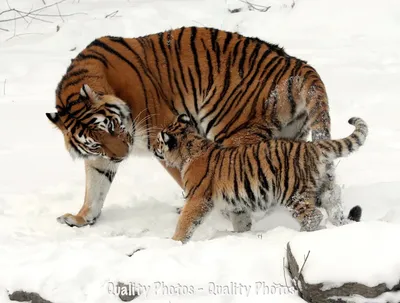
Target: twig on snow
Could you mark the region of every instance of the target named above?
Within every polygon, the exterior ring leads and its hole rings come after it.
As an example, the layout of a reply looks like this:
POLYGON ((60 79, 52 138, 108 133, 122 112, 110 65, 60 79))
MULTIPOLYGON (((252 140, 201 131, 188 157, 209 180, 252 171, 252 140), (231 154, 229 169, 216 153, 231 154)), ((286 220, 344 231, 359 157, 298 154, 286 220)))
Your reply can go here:
POLYGON ((307 261, 310 254, 310 250, 309 250, 305 258, 301 268, 300 270, 297 278, 299 278, 299 277, 302 273, 304 267, 307 261))
POLYGON ((233 13, 237 13, 242 11, 242 8, 237 8, 233 9, 228 9, 229 12, 233 14, 233 13))
POLYGON ((0 20, 0 23, 5 22, 14 21, 19 19, 23 19, 28 22, 26 18, 29 18, 41 21, 43 22, 52 23, 51 21, 45 20, 39 17, 59 17, 64 21, 63 17, 67 17, 75 15, 82 14, 86 15, 86 13, 61 14, 60 10, 58 5, 66 1, 67 0, 61 0, 57 2, 49 5, 46 5, 40 8, 27 12, 23 11, 13 8, 0 12, 0 15, 14 11, 14 12, 19 14, 20 16, 19 17, 15 17, 13 18, 0 20), (58 14, 47 14, 39 13, 43 10, 47 8, 53 7, 55 5, 58 11, 58 14))
POLYGON ((300 276, 302 273, 304 267, 308 259, 310 252, 309 250, 300 269, 296 278, 295 276, 292 280, 293 286, 294 284, 295 289, 299 291, 300 289, 299 285, 297 284, 299 284, 299 280, 300 276))
POLYGON ((135 250, 131 253, 127 255, 128 257, 132 257, 133 255, 139 251, 144 250, 144 248, 139 248, 135 250))
POLYGON ((106 15, 105 18, 110 18, 110 19, 114 17, 115 17, 115 16, 118 12, 118 10, 115 11, 111 13, 106 15))
MULTIPOLYGON (((10 5, 8 0, 6 0, 7 5, 10 11, 14 11, 13 10, 10 5)), ((25 16, 21 16, 23 15, 18 11, 16 11, 24 20, 24 21, 28 23, 28 22, 25 18, 25 16)))
POLYGON ((285 257, 283 257, 283 271, 285 283, 285 286, 288 287, 287 281, 286 278, 286 269, 287 269, 285 265, 285 257))
POLYGON ((26 35, 45 35, 42 33, 22 33, 20 34, 14 35, 11 37, 5 40, 6 41, 8 41, 16 37, 18 37, 26 35))
POLYGON ((242 2, 247 4, 248 8, 250 11, 255 10, 261 12, 266 12, 272 7, 270 6, 265 6, 257 4, 251 3, 247 0, 239 0, 242 2))
POLYGON ((57 3, 56 7, 58 11, 59 15, 60 19, 61 17, 62 22, 64 22, 64 20, 61 14, 58 4, 57 3))

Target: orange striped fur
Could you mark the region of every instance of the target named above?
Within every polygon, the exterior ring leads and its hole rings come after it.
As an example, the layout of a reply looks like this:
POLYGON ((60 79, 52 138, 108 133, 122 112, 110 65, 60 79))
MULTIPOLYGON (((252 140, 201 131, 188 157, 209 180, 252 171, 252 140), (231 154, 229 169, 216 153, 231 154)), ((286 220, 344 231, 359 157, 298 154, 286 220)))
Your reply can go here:
MULTIPOLYGON (((266 140, 262 142, 234 147, 225 147, 200 135, 187 115, 181 114, 175 121, 160 132, 153 146, 154 154, 169 166, 178 168, 181 172, 186 198, 186 203, 181 213, 173 239, 184 242, 188 241, 196 228, 210 211, 217 205, 229 208, 233 215, 232 222, 235 231, 241 232, 251 230, 251 212, 260 210, 265 211, 278 204, 286 206, 298 220, 303 231, 313 231, 321 228, 320 223, 323 217, 322 213, 315 206, 320 194, 326 172, 326 164, 340 157, 344 157, 357 150, 364 144, 368 133, 367 124, 360 118, 353 118, 348 121, 357 128, 349 137, 339 140, 323 140, 315 142, 308 142, 292 140, 266 140)), ((360 220, 361 208, 357 206, 351 210, 353 214, 358 212, 356 221, 360 220)))
MULTIPOLYGON (((253 143, 273 137, 305 140, 311 131, 313 140, 330 139, 330 121, 328 100, 324 84, 315 69, 304 61, 289 55, 281 48, 256 38, 245 37, 239 34, 210 28, 184 27, 138 38, 104 37, 94 40, 73 60, 58 85, 56 92, 56 112, 46 114, 50 121, 62 131, 67 149, 73 157, 84 158, 86 175, 86 192, 83 207, 76 215, 66 214, 58 218, 59 222, 74 226, 93 224, 100 215, 105 199, 118 168, 118 163, 122 161, 137 147, 149 152, 154 138, 154 133, 168 124, 179 114, 185 113, 193 120, 198 133, 224 146, 235 146, 245 143, 253 143)), ((331 190, 335 186, 333 166, 329 164, 327 189, 331 190)), ((182 187, 179 171, 174 168, 166 169, 182 187)), ((333 211, 332 216, 341 221, 340 212, 333 211)), ((336 206, 342 205, 337 201, 336 206)))

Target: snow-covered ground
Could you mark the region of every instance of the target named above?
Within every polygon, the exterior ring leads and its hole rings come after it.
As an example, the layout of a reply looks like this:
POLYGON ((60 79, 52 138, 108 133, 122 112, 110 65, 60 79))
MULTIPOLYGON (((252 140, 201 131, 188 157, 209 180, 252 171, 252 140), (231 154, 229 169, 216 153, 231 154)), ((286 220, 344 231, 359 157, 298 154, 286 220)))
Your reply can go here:
MULTIPOLYGON (((76 213, 82 204, 84 195, 84 170, 82 161, 73 162, 65 150, 62 135, 50 125, 44 113, 54 110, 56 86, 72 58, 96 37, 107 35, 133 37, 187 25, 207 26, 236 31, 284 46, 288 53, 309 61, 319 72, 326 85, 330 99, 333 138, 343 137, 353 131, 346 121, 352 116, 360 116, 368 122, 370 130, 365 146, 358 152, 339 162, 337 169, 338 182, 342 185, 346 212, 356 204, 363 206, 363 221, 384 220, 393 224, 400 224, 400 140, 398 83, 400 79, 400 4, 398 0, 294 0, 278 1, 256 1, 273 4, 267 12, 247 11, 232 14, 227 10, 243 5, 241 1, 205 0, 66 0, 57 6, 49 7, 33 20, 27 17, 8 22, 3 20, 22 16, 19 12, 2 13, 0 19, 0 302, 8 302, 6 291, 21 289, 37 292, 54 303, 119 302, 112 286, 118 281, 132 283, 133 287, 150 286, 149 291, 134 302, 273 302, 304 303, 291 288, 286 288, 282 262, 286 243, 299 235, 297 223, 284 211, 279 210, 259 220, 250 232, 238 235, 232 234, 230 223, 215 212, 196 232, 191 242, 183 246, 170 240, 178 217, 174 209, 183 203, 181 191, 155 159, 135 156, 122 164, 106 201, 101 217, 95 225, 78 229, 58 224, 55 218, 67 212, 76 213), (138 248, 148 248, 134 254, 131 258, 125 256, 138 248), (227 294, 223 285, 234 285, 227 294)), ((26 12, 54 3, 54 0, 7 0, 11 7, 26 12)), ((397 241, 374 234, 370 244, 384 246, 386 241, 397 241)), ((0 12, 8 9, 7 1, 1 0, 0 12)), ((326 262, 334 262, 334 257, 327 252, 326 262)), ((349 262, 360 257, 349 254, 349 262)))

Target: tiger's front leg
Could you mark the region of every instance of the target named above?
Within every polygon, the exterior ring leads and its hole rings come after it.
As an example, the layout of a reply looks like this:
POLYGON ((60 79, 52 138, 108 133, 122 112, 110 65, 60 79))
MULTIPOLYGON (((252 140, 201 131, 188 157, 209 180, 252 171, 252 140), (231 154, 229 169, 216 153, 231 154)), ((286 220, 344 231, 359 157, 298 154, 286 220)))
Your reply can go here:
POLYGON ((84 203, 79 212, 75 215, 68 213, 57 218, 57 221, 62 224, 66 224, 72 227, 74 226, 79 227, 94 224, 101 213, 102 208, 110 187, 118 168, 118 163, 113 162, 103 158, 100 158, 95 160, 85 160, 85 170, 86 182, 84 203))
POLYGON ((210 213, 214 206, 214 204, 212 200, 201 197, 197 198, 191 197, 186 203, 183 208, 178 221, 174 236, 172 238, 173 240, 180 241, 184 244, 189 241, 197 227, 202 223, 206 215, 210 213))

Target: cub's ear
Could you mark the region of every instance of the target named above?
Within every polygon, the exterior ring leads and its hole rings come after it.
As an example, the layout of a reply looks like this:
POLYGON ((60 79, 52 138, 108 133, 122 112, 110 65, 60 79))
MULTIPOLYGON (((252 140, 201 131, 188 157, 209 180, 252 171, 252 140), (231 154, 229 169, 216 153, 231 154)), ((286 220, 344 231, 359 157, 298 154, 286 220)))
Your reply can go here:
POLYGON ((46 113, 47 118, 51 121, 53 125, 57 127, 64 132, 65 128, 60 118, 58 113, 56 112, 52 112, 54 113, 46 113))
POLYGON ((170 135, 167 134, 163 132, 162 134, 162 138, 164 142, 168 147, 169 150, 176 148, 177 144, 177 140, 174 136, 170 135))
POLYGON ((177 117, 176 121, 178 122, 192 125, 192 122, 190 118, 187 114, 181 114, 177 117))
POLYGON ((89 85, 85 84, 81 87, 80 91, 80 95, 83 97, 88 99, 93 102, 99 101, 100 99, 99 95, 94 91, 91 89, 89 85))

